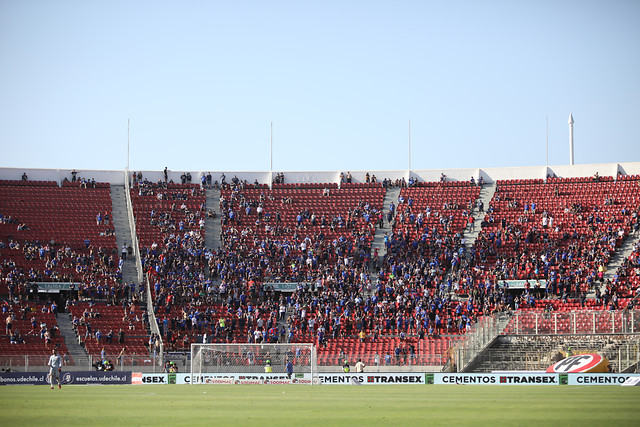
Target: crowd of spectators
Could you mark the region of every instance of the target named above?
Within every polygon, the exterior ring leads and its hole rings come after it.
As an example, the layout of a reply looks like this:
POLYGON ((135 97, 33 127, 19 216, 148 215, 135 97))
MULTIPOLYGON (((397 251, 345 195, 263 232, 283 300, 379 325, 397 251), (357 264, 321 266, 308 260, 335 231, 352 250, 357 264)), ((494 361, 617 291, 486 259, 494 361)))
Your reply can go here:
MULTIPOLYGON (((376 250, 371 255, 370 237, 384 217, 381 207, 364 200, 358 201, 343 217, 339 212, 329 217, 317 215, 308 207, 303 207, 289 223, 282 219, 278 210, 271 212, 266 207, 297 204, 296 195, 278 196, 267 190, 245 195, 246 182, 233 182, 222 190, 220 207, 222 227, 222 249, 212 252, 205 250, 202 240, 187 236, 181 244, 192 245, 189 251, 179 245, 170 246, 160 252, 178 266, 170 272, 158 268, 151 250, 144 263, 150 263, 154 283, 156 308, 160 329, 170 348, 188 347, 189 336, 205 334, 211 340, 262 342, 309 340, 324 344, 327 338, 339 338, 362 333, 373 339, 384 334, 412 334, 421 337, 443 333, 462 333, 474 323, 477 315, 485 312, 484 304, 468 305, 453 300, 438 286, 450 265, 449 257, 461 243, 461 229, 454 234, 445 220, 441 226, 424 230, 429 239, 412 241, 401 233, 393 233, 388 240, 388 255, 383 263, 376 250), (286 296, 269 289, 269 282, 298 282, 298 290, 286 296), (324 237, 325 230, 343 233, 330 240, 324 237), (422 273, 408 280, 403 278, 418 269, 422 273), (376 283, 372 283, 371 272, 381 273, 376 283), (257 233, 254 228, 263 224, 266 232, 257 233), (178 276, 179 271, 190 271, 188 275, 178 276)), ((411 213, 402 206, 402 220, 411 213)), ((452 203, 444 209, 461 209, 452 203)), ((393 211, 387 219, 396 222, 393 211)))
MULTIPOLYGON (((483 182, 473 180, 451 187, 445 175, 439 183, 420 183, 414 178, 379 182, 375 175, 366 174, 364 183, 382 191, 395 186, 401 189, 400 197, 383 213, 380 192, 362 193, 344 203, 331 202, 355 187, 350 172, 340 175, 340 185, 308 190, 281 191, 234 177, 229 183, 222 174, 220 203, 221 247, 216 250, 205 247, 205 219, 214 217, 204 202, 207 189, 219 187, 209 173, 200 177, 201 185, 190 184, 190 175, 184 174, 179 185, 165 178, 156 183, 144 180, 141 173, 134 173, 132 195, 138 230, 149 237, 140 248, 144 272, 149 275, 155 316, 166 349, 187 349, 197 336, 206 341, 247 342, 296 342, 312 340, 324 347, 328 340, 354 337, 371 342, 388 335, 419 339, 466 332, 483 315, 533 306, 542 298, 583 299, 588 291, 597 290, 597 297, 606 307, 615 307, 627 277, 638 272, 638 253, 627 260, 624 268, 602 293, 597 285, 604 283, 604 268, 628 231, 638 230, 638 205, 618 201, 613 193, 600 203, 588 204, 560 184, 554 183, 553 197, 573 197, 572 203, 553 209, 529 194, 523 196, 508 185, 499 185, 473 247, 467 247, 465 238, 474 226, 474 214, 485 213, 477 198, 483 182), (497 283, 516 279, 545 280, 547 287, 530 286, 518 294, 497 283), (386 221, 392 228, 384 237, 385 256, 372 249, 373 235, 386 221), (279 292, 280 283, 297 283, 294 292, 279 292), (421 192, 432 187, 434 192, 421 192)), ((138 300, 138 291, 121 282, 118 253, 90 246, 80 250, 24 242, 11 249, 23 251, 25 258, 41 259, 52 272, 71 269, 82 285, 77 290, 78 299, 109 299, 112 304, 138 300)), ((47 274, 46 270, 21 272, 25 282, 47 274)), ((149 352, 158 351, 160 337, 150 337, 149 352)), ((6 262, 2 270, 9 269, 10 284, 17 275, 6 262)), ((284 174, 277 174, 273 182, 284 185, 284 174)), ((90 314, 76 320, 86 328, 90 314)))
MULTIPOLYGON (((610 191, 614 195, 595 202, 590 198, 595 189, 588 187, 578 189, 555 184, 552 196, 545 200, 543 207, 537 206, 536 199, 525 198, 524 193, 516 191, 517 185, 498 186, 469 259, 463 260, 464 272, 459 278, 460 288, 465 290, 481 284, 503 280, 547 279, 546 293, 548 297, 577 298, 582 294, 595 290, 604 284, 604 274, 611 257, 629 232, 638 228, 638 202, 613 202, 617 194, 626 194, 624 190, 610 191), (569 196, 572 203, 565 202, 569 196)), ((548 184, 536 184, 531 191, 548 191, 548 184)))
MULTIPOLYGON (((15 188, 12 182, 7 182, 3 192, 14 192, 16 196, 26 199, 35 212, 18 211, 32 219, 17 230, 0 234, 0 249, 3 255, 0 266, 0 282, 6 289, 8 306, 13 306, 42 300, 37 282, 63 282, 63 296, 72 304, 78 301, 105 301, 110 305, 120 304, 124 302, 137 304, 143 291, 142 284, 123 283, 122 272, 124 259, 119 257, 115 243, 115 231, 111 215, 109 191, 107 183, 90 184, 96 180, 83 180, 72 170, 71 180, 66 179, 61 187, 82 187, 84 182, 98 190, 78 190, 53 186, 47 181, 42 189, 36 186, 24 187, 26 193, 22 195, 23 187, 15 188), (51 211, 50 204, 53 199, 60 207, 56 212, 51 211), (76 219, 71 226, 66 211, 76 219), (63 231, 81 229, 80 233, 63 231)), ((41 334, 45 341, 56 338, 57 326, 49 325, 41 334)), ((0 217, 0 224, 19 225, 18 217, 3 213, 0 217)), ((20 204, 8 203, 6 209, 20 209, 20 204)), ((108 331, 100 331, 103 341, 110 338, 108 331)), ((146 334, 144 328, 138 327, 138 334, 146 334)), ((95 330, 90 339, 95 340, 95 330)))
POLYGON ((49 351, 53 348, 63 347, 64 352, 67 352, 60 337, 60 330, 57 324, 57 318, 58 308, 56 302, 50 299, 44 303, 38 302, 27 302, 16 299, 12 301, 3 301, 1 310, 3 318, 5 321, 5 337, 0 338, 0 345, 6 338, 10 344, 21 344, 29 347, 30 350, 37 350, 49 351))
MULTIPOLYGON (((614 293, 618 293, 625 297, 632 297, 637 298, 640 294, 640 243, 636 243, 630 255, 624 260, 622 264, 617 270, 612 280, 608 283, 607 290, 614 293)), ((638 231, 638 222, 636 222, 636 226, 634 228, 634 235, 637 235, 638 231)))
MULTIPOLYGON (((172 273, 162 273, 154 266, 156 299, 162 332, 172 348, 185 347, 194 334, 204 334, 211 340, 261 342, 307 340, 311 337, 321 345, 328 339, 364 335, 373 340, 385 334, 401 334, 421 337, 464 332, 482 315, 534 305, 540 298, 584 298, 585 289, 567 287, 567 280, 589 285, 603 277, 596 267, 604 265, 621 236, 617 227, 599 227, 593 235, 594 245, 559 245, 552 235, 547 239, 558 247, 541 255, 528 250, 514 260, 498 255, 496 249, 504 235, 523 236, 507 224, 500 230, 481 233, 476 244, 469 252, 465 245, 465 233, 473 210, 484 211, 476 202, 477 193, 465 200, 446 200, 417 210, 410 195, 404 194, 386 215, 377 207, 360 203, 345 216, 317 217, 310 208, 301 209, 290 224, 283 221, 278 211, 264 208, 280 204, 283 208, 296 202, 295 196, 277 196, 266 190, 248 195, 242 190, 255 188, 242 181, 225 182, 220 202, 222 249, 208 252, 201 239, 188 235, 168 247, 172 273), (390 221, 394 228, 385 238, 386 256, 382 259, 362 235, 349 220, 366 212, 368 216, 366 223, 374 230, 380 219, 390 221), (547 288, 527 288, 520 296, 497 283, 499 279, 546 278, 547 288), (270 282, 297 282, 299 288, 289 295, 271 291, 263 285, 270 282), (592 266, 580 276, 566 274, 565 259, 592 266), (345 235, 329 241, 322 236, 324 230, 351 230, 348 239, 345 235), (488 268, 481 264, 493 255, 497 261, 488 268), (470 299, 462 301, 451 295, 466 294, 470 299), (187 275, 178 276, 180 270, 189 271, 187 275)), ((532 244, 543 238, 530 233, 520 238, 520 245, 532 244)), ((491 224, 496 209, 490 205, 484 225, 491 224)), ((598 296, 607 304, 616 299, 606 292, 598 296)), ((414 182, 401 188, 420 188, 419 183, 414 182)), ((574 206, 569 211, 581 212, 581 207, 574 206)), ((483 185, 473 180, 471 187, 483 185)), ((349 173, 342 178, 349 183, 349 173)), ((601 223, 595 215, 592 222, 601 223)), ((324 191, 324 196, 337 190, 324 191)), ((527 208, 535 213, 535 205, 527 208)))

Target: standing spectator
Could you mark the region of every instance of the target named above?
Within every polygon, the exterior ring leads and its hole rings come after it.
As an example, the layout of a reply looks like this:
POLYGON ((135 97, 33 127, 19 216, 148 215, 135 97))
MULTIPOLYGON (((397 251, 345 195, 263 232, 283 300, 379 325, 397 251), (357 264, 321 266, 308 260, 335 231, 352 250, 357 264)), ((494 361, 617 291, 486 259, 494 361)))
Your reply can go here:
POLYGON ((118 356, 117 357, 117 362, 122 368, 124 357, 124 355, 126 351, 126 347, 123 347, 118 356))
POLYGON ((293 362, 292 364, 291 360, 288 360, 286 364, 286 370, 288 379, 290 379, 292 378, 293 370, 293 362))
POLYGON ((365 364, 360 360, 362 359, 358 359, 358 361, 355 366, 356 371, 357 373, 361 373, 364 372, 365 364))
POLYGON ((6 334, 9 335, 11 334, 12 330, 12 326, 13 318, 11 314, 8 314, 6 318, 6 334))
POLYGON ((122 247, 121 256, 122 260, 126 261, 127 260, 128 248, 126 242, 125 242, 122 247))

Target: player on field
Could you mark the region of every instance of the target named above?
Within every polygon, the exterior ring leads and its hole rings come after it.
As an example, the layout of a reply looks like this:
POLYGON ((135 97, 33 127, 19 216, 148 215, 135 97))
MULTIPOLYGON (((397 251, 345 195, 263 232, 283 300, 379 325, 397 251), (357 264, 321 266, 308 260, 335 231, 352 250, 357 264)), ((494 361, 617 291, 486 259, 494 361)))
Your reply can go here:
POLYGON ((58 354, 57 350, 53 348, 52 354, 49 359, 48 366, 50 367, 49 378, 51 389, 54 389, 54 380, 56 380, 59 388, 61 388, 61 380, 60 376, 61 374, 62 358, 58 354))

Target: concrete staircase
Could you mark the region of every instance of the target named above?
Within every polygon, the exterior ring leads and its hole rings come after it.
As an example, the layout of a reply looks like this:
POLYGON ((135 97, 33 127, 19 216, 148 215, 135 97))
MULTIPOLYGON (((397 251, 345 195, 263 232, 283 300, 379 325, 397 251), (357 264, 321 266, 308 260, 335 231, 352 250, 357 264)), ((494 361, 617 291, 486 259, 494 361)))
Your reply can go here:
POLYGON ((475 219, 474 230, 470 230, 468 226, 464 233, 465 239, 465 248, 468 255, 470 254, 470 250, 473 246, 481 230, 481 222, 485 219, 488 206, 494 195, 496 187, 496 184, 484 184, 480 192, 478 200, 482 201, 484 207, 483 212, 479 212, 477 201, 471 213, 471 214, 475 219))
POLYGON ((395 187, 387 189, 385 195, 383 203, 384 223, 383 227, 377 227, 372 244, 372 254, 377 247, 379 256, 381 261, 386 254, 386 248, 384 242, 384 235, 391 232, 393 227, 392 224, 387 221, 387 217, 386 215, 389 211, 390 204, 393 202, 397 205, 397 201, 400 193, 400 188, 395 187))
MULTIPOLYGON (((121 255, 121 251, 124 244, 130 245, 133 241, 127 209, 125 191, 125 187, 113 185, 111 187, 112 211, 112 218, 115 230, 117 247, 119 256, 121 255)), ((137 280, 137 271, 134 255, 127 258, 123 265, 123 269, 122 273, 123 279, 123 283, 135 283, 137 280)))
MULTIPOLYGON (((74 359, 75 369, 82 370, 91 370, 89 358, 83 346, 78 343, 78 338, 75 333, 69 316, 65 313, 58 314, 57 320, 60 333, 64 338, 65 343, 69 351, 69 355, 74 359)), ((64 369, 71 370, 66 365, 64 369)))
POLYGON ((612 280, 618 269, 633 251, 635 246, 640 242, 640 233, 636 233, 634 234, 630 234, 623 242, 620 248, 618 248, 608 264, 607 265, 607 270, 604 275, 605 280, 600 291, 604 294, 607 280, 612 280))
POLYGON ((205 227, 205 247, 213 251, 217 251, 221 246, 220 233, 221 235, 221 220, 219 208, 220 197, 221 193, 220 189, 208 189, 206 192, 206 205, 207 211, 211 210, 217 214, 216 218, 206 218, 205 227))
MULTIPOLYGON (((474 227, 472 230, 468 225, 464 230, 462 242, 464 246, 466 259, 471 262, 471 250, 481 230, 481 224, 487 215, 486 212, 495 192, 496 186, 495 184, 484 184, 480 191, 478 199, 475 202, 470 214, 475 218, 474 227), (478 205, 478 201, 482 202, 483 209, 481 213, 478 205)), ((444 281, 455 280, 453 271, 449 270, 446 275, 444 281)), ((453 300, 466 299, 467 298, 461 298, 452 291, 448 294, 453 300)))

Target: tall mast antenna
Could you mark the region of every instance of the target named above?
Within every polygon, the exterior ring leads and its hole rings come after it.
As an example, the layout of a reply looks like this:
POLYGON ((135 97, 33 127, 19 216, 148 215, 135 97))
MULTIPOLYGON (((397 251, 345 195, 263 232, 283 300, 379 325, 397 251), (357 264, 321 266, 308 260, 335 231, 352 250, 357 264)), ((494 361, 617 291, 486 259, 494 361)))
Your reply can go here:
POLYGON ((409 161, 408 165, 409 171, 409 176, 411 172, 411 122, 409 118, 409 138, 408 143, 409 141, 408 154, 408 161, 409 161))
POLYGON ((573 130, 574 120, 572 115, 570 112, 570 116, 568 122, 570 129, 570 165, 574 165, 574 128, 573 130))

